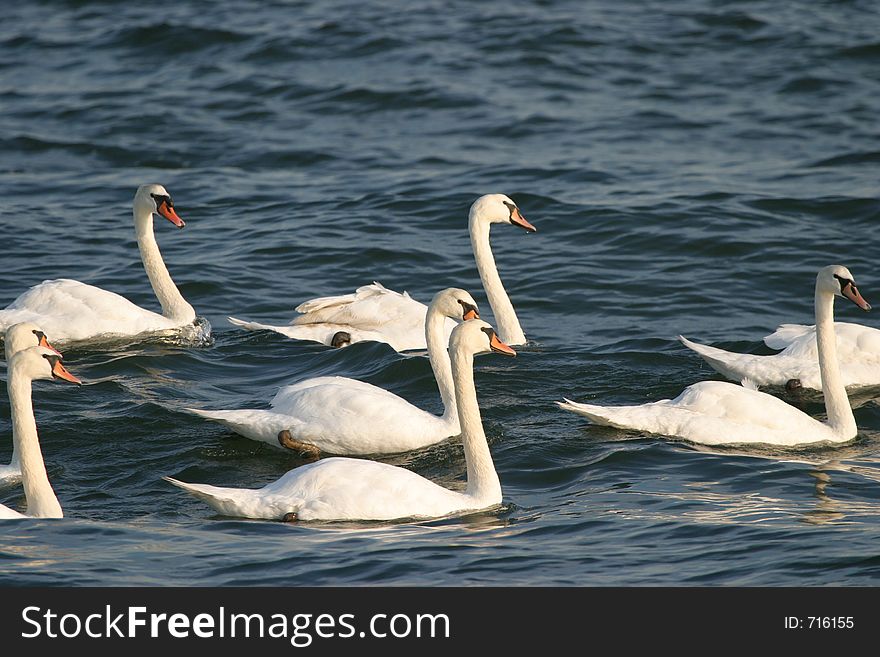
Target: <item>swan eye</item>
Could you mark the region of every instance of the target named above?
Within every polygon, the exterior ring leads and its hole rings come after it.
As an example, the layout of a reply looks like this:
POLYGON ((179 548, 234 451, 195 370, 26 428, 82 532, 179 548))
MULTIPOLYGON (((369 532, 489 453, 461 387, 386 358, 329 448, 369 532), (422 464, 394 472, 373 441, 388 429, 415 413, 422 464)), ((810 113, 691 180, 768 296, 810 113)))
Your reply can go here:
POLYGON ((153 198, 157 208, 161 207, 162 203, 166 203, 169 207, 173 207, 173 203, 171 197, 166 195, 150 194, 153 198))
POLYGON ((503 201, 503 203, 509 210, 511 220, 513 217, 514 213, 517 209, 516 205, 512 203, 506 202, 508 201, 503 201))
POLYGON ((842 293, 849 284, 855 289, 855 285, 853 281, 845 278, 834 273, 834 277, 838 280, 840 287, 842 293))
POLYGON ((42 356, 48 361, 53 369, 61 359, 58 355, 52 354, 43 354, 42 356))
POLYGON ((459 299, 458 302, 462 308, 462 316, 465 317, 472 312, 475 317, 479 317, 479 313, 476 306, 465 301, 459 299))
POLYGON ((37 337, 38 341, 38 343, 42 341, 45 337, 45 333, 39 330, 33 330, 32 333, 37 337))
POLYGON ((492 340, 495 336, 495 332, 492 328, 488 327, 482 327, 481 330, 483 332, 487 335, 491 343, 492 340))

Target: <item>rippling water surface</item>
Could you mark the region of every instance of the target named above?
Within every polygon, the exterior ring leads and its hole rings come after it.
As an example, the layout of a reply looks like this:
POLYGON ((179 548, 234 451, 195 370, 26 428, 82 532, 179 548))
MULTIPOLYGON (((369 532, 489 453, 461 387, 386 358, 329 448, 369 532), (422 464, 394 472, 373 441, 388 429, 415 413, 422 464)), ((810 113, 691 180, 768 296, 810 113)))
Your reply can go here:
MULTIPOLYGON (((850 266, 868 300, 880 299, 877 168, 880 157, 880 13, 873 2, 461 2, 336 2, 26 2, 8 6, 0 26, 0 306, 43 278, 71 277, 118 292, 146 307, 158 309, 137 254, 129 205, 139 183, 161 181, 172 193, 186 230, 156 223, 162 252, 184 295, 213 327, 213 345, 122 344, 106 350, 74 349, 64 355, 83 388, 36 383, 36 412, 49 474, 65 510, 66 520, 4 523, 0 540, 0 584, 182 584, 867 585, 880 581, 880 412, 873 401, 856 409, 860 437, 849 446, 791 451, 711 449, 595 426, 554 407, 558 398, 632 404, 676 395, 685 385, 717 376, 676 342, 679 333, 730 349, 769 354, 760 339, 780 322, 812 323, 812 284, 818 267, 837 262, 850 266), (470 289, 491 321, 465 231, 468 206, 478 195, 499 191, 514 197, 538 234, 496 226, 491 237, 500 271, 531 343, 514 359, 480 356, 475 372, 481 408, 504 493, 503 509, 458 519, 405 524, 299 525, 225 519, 160 479, 165 475, 223 485, 259 487, 298 464, 291 456, 181 412, 184 406, 265 408, 277 387, 317 375, 342 374, 381 385, 434 412, 441 406, 426 358, 366 342, 341 350, 236 329, 226 315, 284 324, 300 301, 378 281, 425 301, 446 285, 470 289)), ((454 441, 388 460, 448 485, 461 485, 466 470, 460 443, 454 441)), ((8 462, 11 449, 8 400, 0 399, 0 460, 8 462)), ((877 325, 877 318, 839 305, 839 318, 877 325)), ((0 502, 21 505, 21 489, 5 489, 0 502)))

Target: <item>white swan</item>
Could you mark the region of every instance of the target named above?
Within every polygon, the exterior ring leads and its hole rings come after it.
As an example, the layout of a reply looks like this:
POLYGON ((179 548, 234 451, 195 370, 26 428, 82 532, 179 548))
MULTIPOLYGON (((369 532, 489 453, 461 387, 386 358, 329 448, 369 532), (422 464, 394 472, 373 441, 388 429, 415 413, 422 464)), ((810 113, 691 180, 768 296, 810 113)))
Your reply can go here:
POLYGON ((155 293, 162 307, 162 314, 142 309, 120 295, 70 279, 49 280, 32 287, 0 312, 0 331, 18 322, 35 322, 59 344, 110 337, 128 336, 173 330, 193 323, 196 318, 195 310, 182 296, 173 281, 161 257, 153 232, 153 214, 158 213, 180 228, 185 225, 174 209, 170 195, 160 184, 147 184, 138 188, 132 205, 138 245, 145 270, 155 293))
POLYGON ((836 355, 837 350, 834 335, 833 308, 835 294, 845 296, 865 311, 871 308, 861 296, 848 269, 840 266, 829 266, 819 270, 815 290, 815 307, 819 361, 828 422, 820 422, 771 395, 727 382, 707 381, 688 386, 677 398, 636 406, 607 407, 571 402, 557 402, 562 408, 583 415, 598 424, 682 438, 693 442, 711 445, 743 443, 763 443, 788 446, 818 442, 845 442, 857 437, 857 428, 841 377, 836 355))
MULTIPOLYGON (((12 326, 7 329, 4 336, 5 358, 8 365, 14 355, 27 348, 37 346, 42 346, 47 348, 61 356, 61 354, 50 345, 45 334, 34 323, 21 323, 12 326)), ((17 443, 13 440, 13 450, 10 465, 0 465, 0 487, 5 487, 17 484, 21 481, 21 469, 17 443)))
POLYGON ((244 409, 238 410, 186 410, 205 418, 221 422, 246 437, 295 450, 312 457, 324 452, 340 455, 359 455, 402 452, 424 447, 460 433, 445 327, 445 323, 454 319, 464 321, 479 317, 476 303, 470 294, 461 289, 449 288, 436 293, 429 307, 423 330, 430 360, 444 405, 444 414, 439 417, 422 410, 393 393, 364 382, 342 377, 316 377, 280 389, 271 402, 271 410, 244 409))
MULTIPOLYGON (((285 326, 275 326, 229 318, 232 324, 251 330, 271 330, 292 338, 315 341, 336 347, 366 340, 385 342, 397 351, 422 350, 426 348, 424 329, 427 307, 404 293, 394 292, 375 282, 357 289, 354 294, 317 298, 300 304, 295 310, 301 314, 285 326)), ((489 194, 478 198, 472 205, 469 212, 469 233, 479 274, 497 323, 499 336, 506 343, 514 345, 526 344, 526 339, 509 298, 502 284, 489 243, 490 226, 494 223, 510 223, 533 233, 537 229, 523 217, 515 203, 507 196, 500 194, 489 194)), ((447 336, 454 326, 453 322, 447 322, 447 336)))
MULTIPOLYGON (((783 324, 772 334, 765 337, 764 341, 769 347, 782 350, 779 354, 767 355, 742 354, 696 343, 681 337, 683 344, 697 353, 714 369, 726 377, 737 381, 747 378, 757 385, 774 385, 790 387, 800 387, 821 391, 822 387, 818 359, 818 352, 815 326, 783 324)), ((834 328, 836 337, 841 374, 845 387, 852 389, 856 388, 880 386, 880 330, 853 323, 835 322, 834 328)))
POLYGON ((201 499, 223 515, 276 520, 388 520, 410 518, 435 518, 493 507, 502 501, 502 491, 484 433, 474 385, 473 355, 491 350, 515 356, 513 349, 499 341, 491 327, 483 321, 475 319, 457 326, 449 339, 456 399, 460 417, 467 470, 467 487, 464 493, 446 489, 407 469, 373 461, 340 457, 325 459, 291 470, 279 479, 259 489, 222 488, 203 484, 190 484, 166 477, 168 481, 201 499))
POLYGON ((0 519, 10 519, 31 517, 52 518, 63 517, 62 509, 48 479, 40 447, 32 401, 31 381, 56 378, 79 384, 79 380, 67 371, 61 363, 61 358, 54 350, 38 345, 18 352, 10 361, 8 367, 8 390, 11 407, 13 439, 20 455, 22 481, 27 502, 27 514, 22 514, 0 503, 0 519))

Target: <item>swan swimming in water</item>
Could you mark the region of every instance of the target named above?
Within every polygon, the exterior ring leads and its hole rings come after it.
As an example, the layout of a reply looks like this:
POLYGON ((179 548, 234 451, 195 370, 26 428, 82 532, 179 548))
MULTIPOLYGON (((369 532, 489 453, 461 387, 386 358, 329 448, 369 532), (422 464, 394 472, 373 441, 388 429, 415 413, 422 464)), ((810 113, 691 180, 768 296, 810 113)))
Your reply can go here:
MULTIPOLYGON (((375 282, 357 289, 354 294, 317 298, 300 304, 295 310, 301 314, 283 327, 228 318, 232 324, 251 330, 272 330, 291 338, 315 341, 336 347, 367 340, 385 342, 397 351, 420 350, 426 349, 424 329, 427 306, 411 298, 406 292, 398 293, 375 282)), ((513 200, 502 194, 490 194, 479 197, 472 205, 469 212, 469 233, 478 271, 497 323, 499 336, 506 344, 523 345, 526 339, 514 309, 500 279, 489 241, 490 226, 494 223, 512 224, 534 233, 537 229, 524 218, 513 200)), ((447 337, 456 324, 450 320, 446 325, 447 337)))
MULTIPOLYGON (((4 338, 5 356, 7 366, 15 354, 29 347, 40 346, 46 347, 61 356, 59 352, 52 347, 43 331, 33 323, 25 322, 11 326, 6 330, 4 338)), ((21 469, 17 443, 13 440, 13 450, 10 465, 0 465, 0 488, 14 485, 21 481, 21 469)))
POLYGON ((815 306, 818 358, 828 420, 823 423, 771 395, 727 382, 707 381, 689 386, 675 399, 634 406, 603 406, 566 401, 557 403, 562 408, 579 414, 598 424, 680 438, 697 443, 712 445, 747 443, 760 443, 787 446, 821 442, 841 443, 855 439, 857 427, 840 372, 837 355, 833 309, 835 295, 846 297, 863 310, 869 310, 870 306, 861 296, 848 269, 842 266, 832 265, 819 270, 815 287, 815 306))
POLYGON ((491 326, 482 320, 475 319, 462 323, 453 330, 449 343, 456 400, 460 419, 467 471, 467 486, 464 492, 446 489, 407 469, 369 460, 340 457, 324 459, 291 470, 279 479, 259 489, 224 488, 203 484, 185 483, 169 477, 165 479, 205 502, 222 515, 272 520, 389 520, 415 518, 435 518, 490 508, 502 502, 502 492, 483 428, 474 384, 473 361, 475 354, 491 351, 514 356, 515 351, 499 340, 491 326))
POLYGON ((193 308, 182 296, 166 268, 154 236, 153 215, 157 213, 181 229, 186 225, 177 214, 170 195, 160 184, 147 184, 139 187, 133 200, 133 214, 138 244, 145 271, 163 310, 160 314, 141 308, 118 294, 74 280, 66 279, 47 280, 27 290, 0 312, 0 331, 18 322, 32 322, 37 324, 59 344, 86 341, 90 342, 151 333, 161 333, 178 330, 195 322, 196 314, 193 308))
POLYGON ((444 414, 439 417, 420 409, 387 390, 353 379, 335 376, 311 378, 281 389, 272 400, 270 410, 247 409, 233 410, 187 410, 207 419, 221 422, 248 438, 286 447, 310 457, 326 452, 339 455, 360 455, 404 452, 433 444, 460 433, 445 326, 451 320, 465 321, 479 317, 477 305, 469 293, 461 289, 449 288, 436 293, 429 307, 423 329, 430 359, 444 406, 444 414))
MULTIPOLYGON (((683 344, 700 355, 714 369, 726 377, 738 381, 749 379, 757 385, 768 386, 784 386, 789 389, 803 388, 822 391, 815 326, 783 324, 772 334, 765 337, 764 342, 769 347, 783 350, 772 355, 741 354, 702 344, 680 337, 683 344)), ((880 386, 880 330, 858 324, 836 321, 834 326, 842 379, 845 387, 852 389, 880 386)))
POLYGON ((13 356, 8 365, 8 390, 11 408, 13 439, 19 453, 24 491, 27 502, 27 514, 22 514, 0 503, 0 519, 16 519, 32 517, 47 518, 63 518, 62 509, 49 481, 41 451, 33 408, 31 384, 33 380, 58 379, 80 384, 79 380, 65 369, 57 352, 52 349, 41 346, 33 346, 20 351, 13 356))

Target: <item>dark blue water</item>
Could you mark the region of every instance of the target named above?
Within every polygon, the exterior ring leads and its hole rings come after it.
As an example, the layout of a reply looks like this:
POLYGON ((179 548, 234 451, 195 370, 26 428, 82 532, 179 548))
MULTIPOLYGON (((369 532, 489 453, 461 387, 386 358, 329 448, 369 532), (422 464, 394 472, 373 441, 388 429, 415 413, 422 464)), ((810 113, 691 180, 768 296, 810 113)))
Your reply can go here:
MULTIPOLYGON (((139 183, 157 181, 169 188, 187 229, 156 224, 163 255, 184 295, 215 329, 213 346, 143 344, 67 352, 65 360, 86 386, 36 385, 36 412, 49 474, 67 515, 64 520, 4 523, 0 537, 0 584, 164 584, 871 585, 880 581, 880 414, 874 402, 858 407, 859 440, 844 447, 788 451, 713 450, 590 425, 553 405, 560 398, 630 404, 676 395, 685 385, 717 376, 675 341, 679 333, 727 348, 766 353, 760 338, 781 322, 812 323, 812 285, 817 268, 835 262, 850 266, 867 300, 880 299, 877 168, 880 157, 880 12, 874 2, 458 2, 339 2, 25 2, 7 6, 0 27, 0 306, 45 278, 71 277, 118 292, 146 307, 158 309, 137 254, 129 205, 139 183), (183 413, 182 407, 265 407, 278 386, 318 375, 345 374, 385 387, 432 411, 441 409, 427 360, 369 342, 338 350, 233 328, 226 315, 284 324, 303 299, 349 291, 374 279, 426 302, 442 286, 469 288, 491 322, 468 243, 465 213, 475 197, 491 191, 512 195, 538 234, 496 226, 492 241, 502 276, 530 340, 517 359, 480 357, 476 374, 480 404, 506 501, 500 512, 412 524, 298 525, 224 519, 160 479, 164 475, 223 485, 260 487, 298 464, 290 456, 183 413)), ((452 442, 389 460, 447 485, 460 485, 466 471, 460 444, 452 442)), ((8 462, 11 449, 8 401, 0 398, 0 460, 8 462)), ((839 317, 877 326, 877 318, 841 307, 839 317)), ((0 502, 21 505, 20 489, 0 490, 0 502)))

